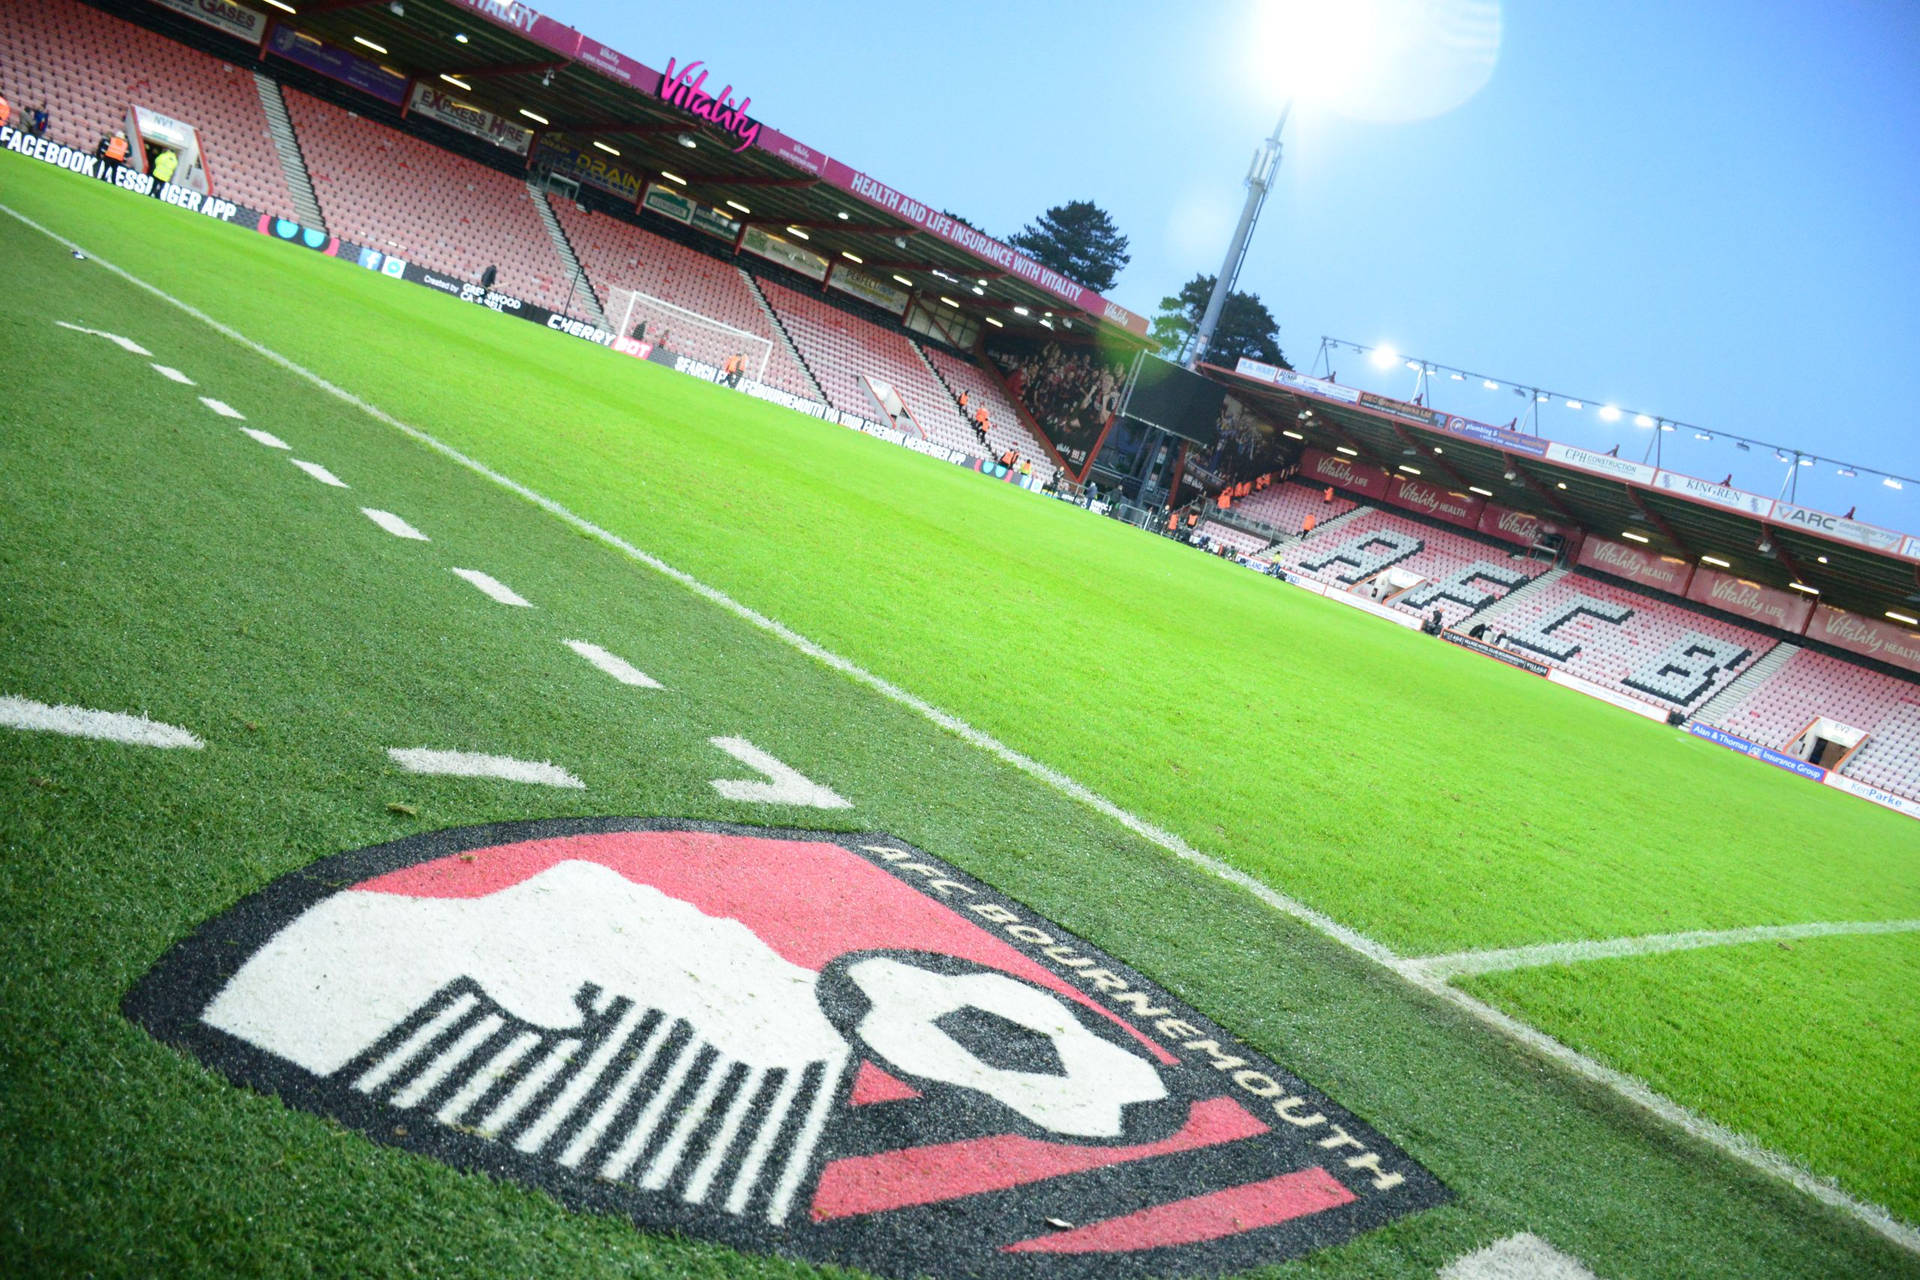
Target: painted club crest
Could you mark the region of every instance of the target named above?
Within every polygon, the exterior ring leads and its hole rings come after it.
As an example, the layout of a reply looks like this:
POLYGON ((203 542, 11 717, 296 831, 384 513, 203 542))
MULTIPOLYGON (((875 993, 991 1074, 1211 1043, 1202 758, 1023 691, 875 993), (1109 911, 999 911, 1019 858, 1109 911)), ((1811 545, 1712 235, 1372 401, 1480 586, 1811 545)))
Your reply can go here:
POLYGON ((893 1276, 1174 1275, 1230 1271, 1298 1256, 1449 1198, 1445 1187, 1369 1127, 1135 973, 971 877, 884 834, 845 835, 646 820, 566 820, 452 830, 334 857, 273 883, 171 950, 125 1000, 130 1018, 242 1083, 434 1159, 543 1187, 564 1202, 753 1249, 846 1264, 893 1276))

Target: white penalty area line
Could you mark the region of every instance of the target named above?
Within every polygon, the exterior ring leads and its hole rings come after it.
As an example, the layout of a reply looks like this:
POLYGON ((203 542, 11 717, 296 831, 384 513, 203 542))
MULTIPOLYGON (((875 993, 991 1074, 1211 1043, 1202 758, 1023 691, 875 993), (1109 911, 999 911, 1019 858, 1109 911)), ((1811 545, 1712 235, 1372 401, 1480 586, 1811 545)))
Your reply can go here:
POLYGON ((912 694, 580 516, 559 503, 502 474, 140 278, 102 258, 1 202, 0 211, 65 247, 87 254, 96 265, 195 319, 280 368, 536 506, 760 630, 1113 821, 1178 858, 1242 889, 1273 910, 1294 918, 1383 967, 1402 980, 1575 1075, 1599 1085, 1680 1130, 1850 1216, 1905 1249, 1920 1254, 1920 1230, 1895 1219, 1886 1209, 1860 1200, 1760 1144, 1657 1093, 1637 1079, 1606 1066, 1428 973, 1421 965, 1220 860, 1194 849, 1178 836, 1144 820, 1056 770, 1008 746, 956 716, 912 694))
POLYGON ((1451 953, 1408 960, 1440 980, 1534 967, 1707 948, 1845 935, 1884 934, 1920 931, 1920 920, 1902 920, 1810 923, 1774 926, 1755 926, 1717 931, 1695 931, 1451 953))

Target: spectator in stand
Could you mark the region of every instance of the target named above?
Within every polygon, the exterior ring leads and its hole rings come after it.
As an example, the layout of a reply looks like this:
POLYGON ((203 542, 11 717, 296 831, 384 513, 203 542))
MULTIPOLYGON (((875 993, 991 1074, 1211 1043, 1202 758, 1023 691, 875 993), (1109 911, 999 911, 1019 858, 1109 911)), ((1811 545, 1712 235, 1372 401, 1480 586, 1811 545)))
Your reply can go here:
POLYGON ((27 126, 27 131, 36 137, 44 137, 49 125, 49 116, 45 100, 32 111, 27 126))
POLYGON ((958 406, 963 416, 967 414, 969 408, 970 398, 970 392, 963 389, 960 393, 957 400, 958 406))
POLYGON ((12 109, 10 104, 4 96, 0 96, 0 127, 4 127, 11 120, 12 109))
POLYGON ((1310 513, 1304 517, 1301 534, 1303 538, 1312 534, 1317 524, 1317 517, 1310 513))
POLYGON ((1328 485, 1323 492, 1323 504, 1331 504, 1334 500, 1334 488, 1328 485))

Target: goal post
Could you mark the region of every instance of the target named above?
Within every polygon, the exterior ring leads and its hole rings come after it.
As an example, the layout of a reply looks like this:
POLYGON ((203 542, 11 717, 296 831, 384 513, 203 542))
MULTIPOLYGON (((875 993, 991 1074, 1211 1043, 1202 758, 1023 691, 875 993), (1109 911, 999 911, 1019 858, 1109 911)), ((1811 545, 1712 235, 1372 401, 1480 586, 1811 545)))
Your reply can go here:
POLYGON ((772 348, 771 339, 723 323, 690 309, 639 291, 615 286, 609 290, 607 313, 617 335, 632 338, 644 323, 644 340, 664 347, 671 352, 722 368, 729 357, 740 355, 746 358, 745 372, 756 382, 764 382, 772 348))

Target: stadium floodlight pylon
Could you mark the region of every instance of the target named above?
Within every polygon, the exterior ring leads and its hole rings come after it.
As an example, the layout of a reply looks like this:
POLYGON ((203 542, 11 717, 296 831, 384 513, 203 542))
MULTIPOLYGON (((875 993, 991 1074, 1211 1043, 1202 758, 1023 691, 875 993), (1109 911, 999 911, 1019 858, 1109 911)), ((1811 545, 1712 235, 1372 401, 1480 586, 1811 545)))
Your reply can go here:
POLYGON ((747 372, 753 381, 764 382, 772 348, 772 340, 724 323, 703 314, 640 291, 616 286, 610 289, 606 313, 617 335, 632 337, 642 323, 646 324, 643 340, 666 346, 670 351, 721 368, 731 355, 745 355, 747 372))
POLYGON ((1252 233, 1281 158, 1281 136, 1293 105, 1290 99, 1284 106, 1272 135, 1255 150, 1246 179, 1248 195, 1206 309, 1195 335, 1187 367, 1196 368, 1205 356, 1227 300, 1235 287, 1252 233))

